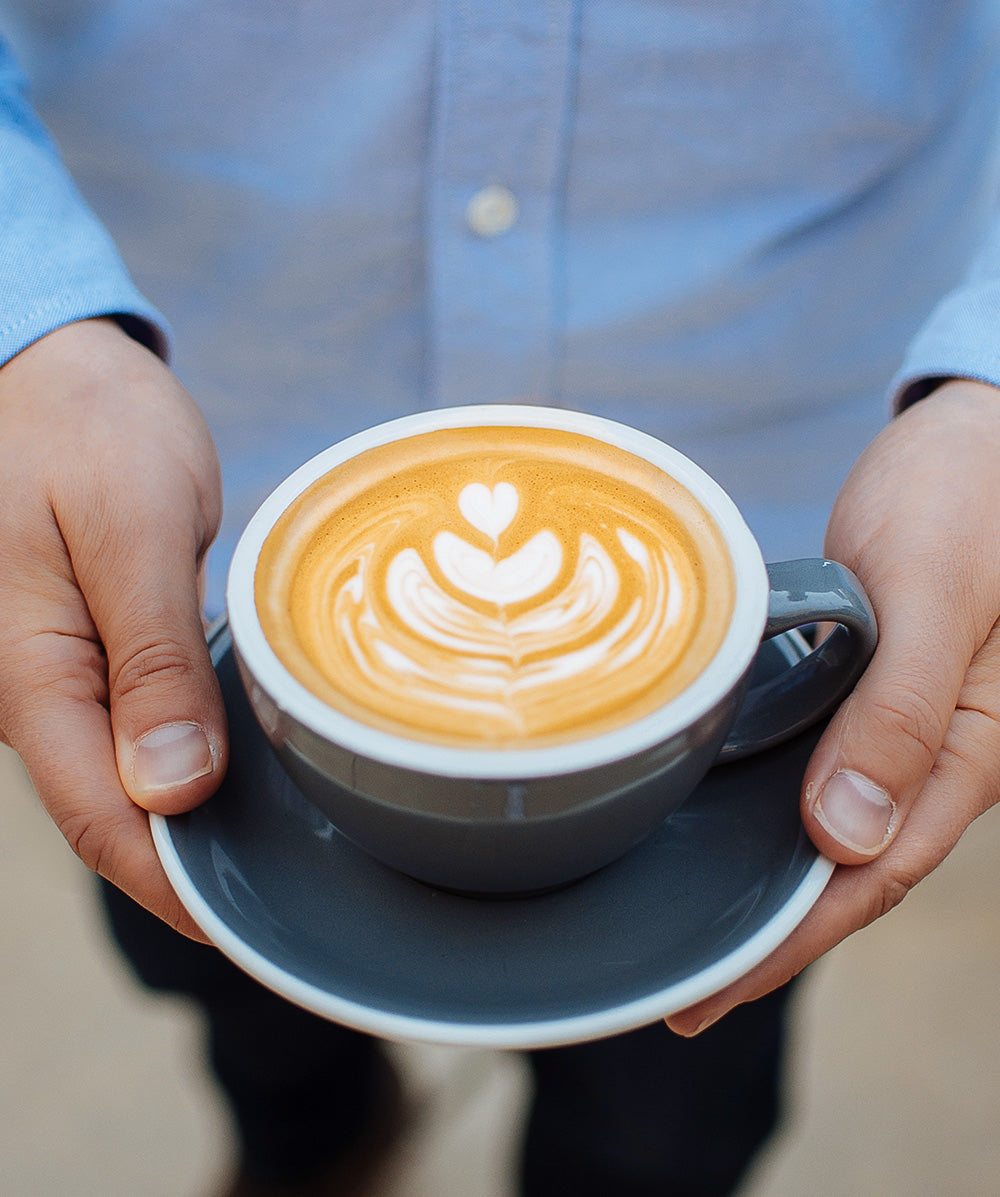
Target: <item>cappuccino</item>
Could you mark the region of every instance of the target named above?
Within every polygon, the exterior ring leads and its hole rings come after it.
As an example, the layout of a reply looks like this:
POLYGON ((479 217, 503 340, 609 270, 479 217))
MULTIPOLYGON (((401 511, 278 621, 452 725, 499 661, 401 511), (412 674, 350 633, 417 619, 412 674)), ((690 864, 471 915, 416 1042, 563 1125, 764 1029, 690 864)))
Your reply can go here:
POLYGON ((363 724, 410 739, 458 747, 535 748, 588 738, 642 719, 678 695, 706 668, 727 634, 735 599, 734 570, 722 535, 697 498, 658 467, 623 449, 579 433, 541 427, 444 427, 371 448, 331 469, 300 494, 269 531, 257 563, 254 585, 258 616, 266 639, 291 675, 329 706, 363 724))

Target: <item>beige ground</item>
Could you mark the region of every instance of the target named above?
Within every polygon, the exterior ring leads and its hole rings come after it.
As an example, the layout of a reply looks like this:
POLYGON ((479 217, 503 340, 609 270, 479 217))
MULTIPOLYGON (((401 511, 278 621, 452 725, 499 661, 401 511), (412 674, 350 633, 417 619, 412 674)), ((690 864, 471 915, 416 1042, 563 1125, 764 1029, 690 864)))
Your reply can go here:
MULTIPOLYGON (((891 916, 843 946, 814 970, 799 1005, 790 1083, 794 1110, 788 1126, 745 1189, 744 1197, 979 1197, 1000 1193, 1000 893, 995 862, 1000 858, 1000 814, 981 820, 945 865, 891 916)), ((196 1029, 184 1007, 146 997, 134 990, 105 941, 91 899, 90 880, 34 801, 16 756, 0 748, 0 1177, 4 1197, 209 1197, 229 1163, 224 1118, 195 1061, 196 1029)), ((426 1115, 385 1178, 384 1197, 509 1197, 506 1173, 524 1084, 515 1057, 422 1048, 403 1053, 408 1077, 425 1098, 426 1115)))

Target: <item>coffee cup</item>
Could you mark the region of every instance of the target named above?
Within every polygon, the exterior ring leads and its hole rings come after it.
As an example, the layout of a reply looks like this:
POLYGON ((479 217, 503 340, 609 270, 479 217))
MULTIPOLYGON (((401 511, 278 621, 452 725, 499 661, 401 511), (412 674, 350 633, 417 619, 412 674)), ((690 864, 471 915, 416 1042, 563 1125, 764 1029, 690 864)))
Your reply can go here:
POLYGON ((572 882, 621 857, 679 807, 713 765, 777 745, 829 714, 852 687, 875 650, 875 617, 857 579, 841 564, 813 558, 766 566, 753 536, 724 490, 692 461, 651 436, 606 419, 563 409, 521 405, 486 405, 426 411, 369 429, 318 454, 277 487, 253 517, 235 550, 226 591, 234 651, 252 709, 287 773, 337 829, 381 862, 437 887, 478 895, 530 894, 572 882), (763 638, 827 621, 839 625, 819 646, 777 677, 750 687, 751 669, 763 638))

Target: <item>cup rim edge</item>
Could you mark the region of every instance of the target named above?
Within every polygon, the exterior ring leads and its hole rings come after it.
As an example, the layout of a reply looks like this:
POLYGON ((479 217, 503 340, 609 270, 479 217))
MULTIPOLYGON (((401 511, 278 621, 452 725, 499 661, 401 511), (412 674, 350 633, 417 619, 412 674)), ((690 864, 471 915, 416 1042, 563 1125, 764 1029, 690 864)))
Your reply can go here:
POLYGON ((322 739, 331 739, 344 750, 413 773, 509 781, 587 771, 643 754, 699 723, 742 680, 758 650, 767 615, 768 575, 757 542, 732 499, 708 473, 680 451, 653 436, 607 418, 570 409, 520 404, 438 407, 379 424, 324 448, 297 468, 264 499, 240 536, 230 564, 226 592, 229 627, 237 655, 260 689, 278 709, 322 739), (446 427, 492 425, 548 427, 590 435, 650 461, 690 490, 719 527, 731 559, 735 583, 733 614, 723 640, 707 666, 681 694, 641 719, 599 735, 541 747, 480 749, 436 743, 374 728, 329 707, 289 672, 263 635, 253 598, 257 555, 273 524, 303 490, 332 468, 366 450, 402 437, 446 427))

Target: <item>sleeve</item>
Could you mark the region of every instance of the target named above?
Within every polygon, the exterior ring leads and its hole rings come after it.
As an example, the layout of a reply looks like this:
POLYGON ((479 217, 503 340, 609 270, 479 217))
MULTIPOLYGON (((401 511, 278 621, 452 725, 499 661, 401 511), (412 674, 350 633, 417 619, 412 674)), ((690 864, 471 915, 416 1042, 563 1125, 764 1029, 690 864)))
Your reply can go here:
POLYGON ((962 378, 985 382, 1000 387, 1000 227, 998 223, 961 285, 944 297, 936 306, 909 346, 901 366, 890 384, 892 411, 897 412, 924 397, 949 378, 962 378))
POLYGON ((108 234, 85 202, 62 164, 57 148, 28 103, 26 81, 8 48, 0 41, 0 365, 29 344, 64 324, 95 316, 114 316, 128 333, 164 358, 169 355, 170 333, 162 317, 137 290, 108 234))

